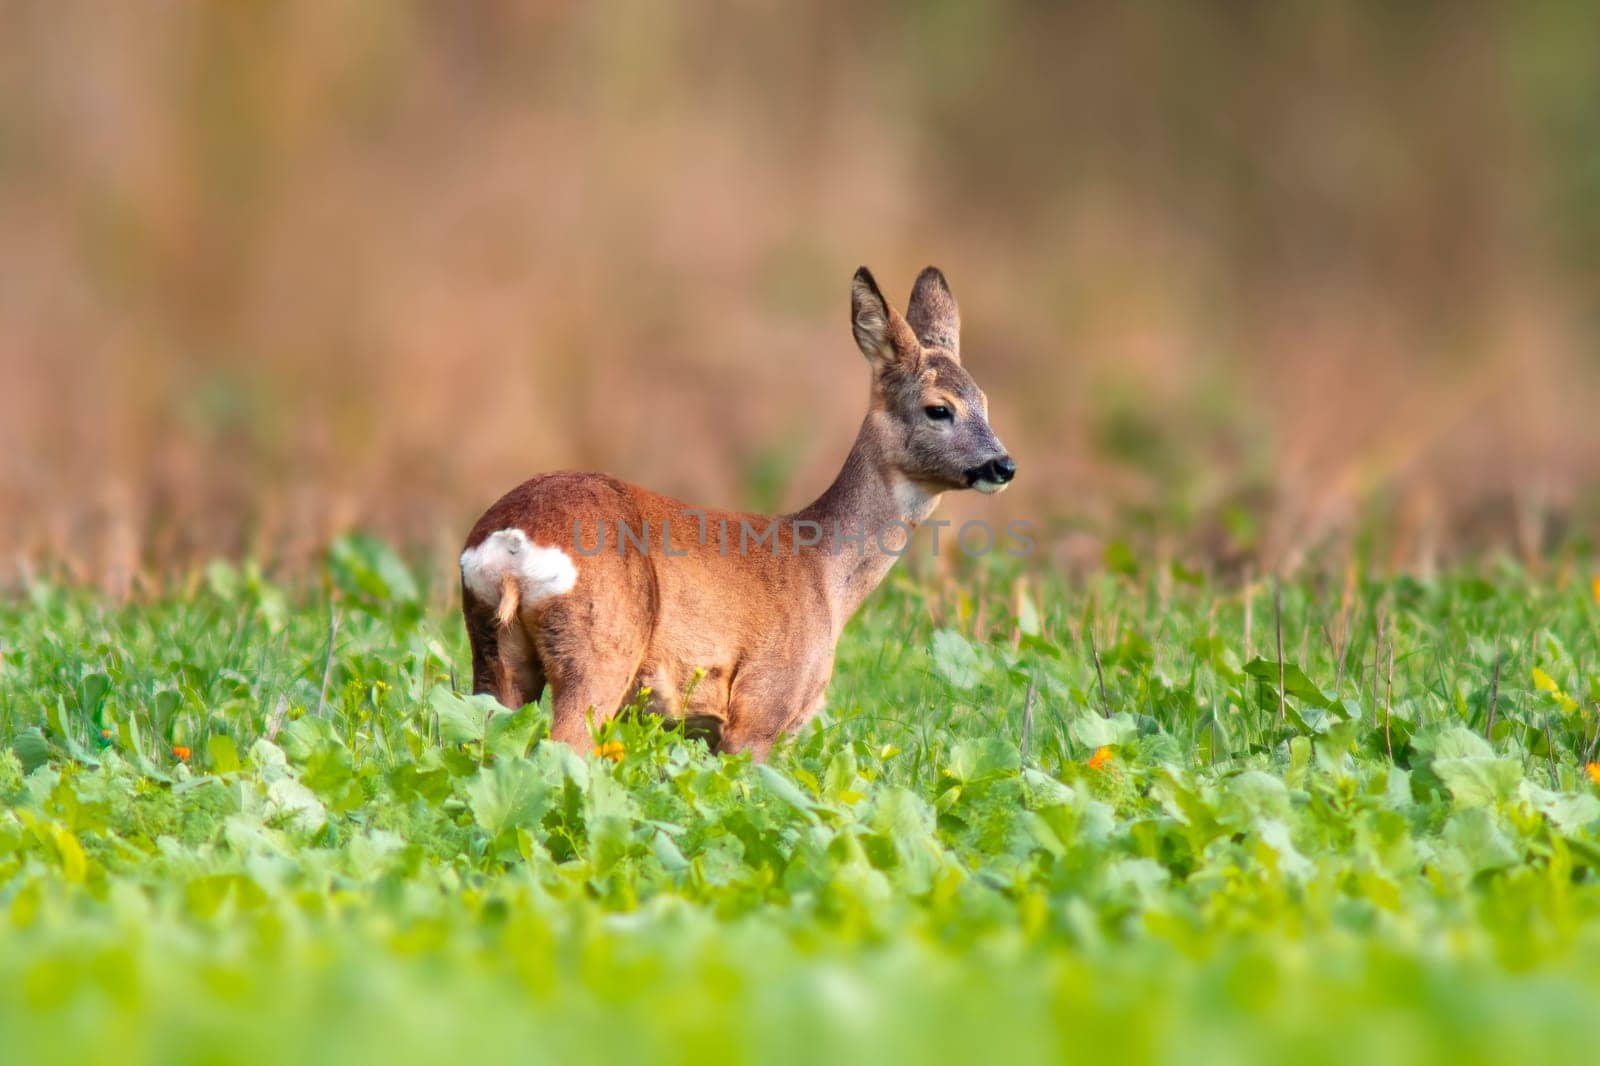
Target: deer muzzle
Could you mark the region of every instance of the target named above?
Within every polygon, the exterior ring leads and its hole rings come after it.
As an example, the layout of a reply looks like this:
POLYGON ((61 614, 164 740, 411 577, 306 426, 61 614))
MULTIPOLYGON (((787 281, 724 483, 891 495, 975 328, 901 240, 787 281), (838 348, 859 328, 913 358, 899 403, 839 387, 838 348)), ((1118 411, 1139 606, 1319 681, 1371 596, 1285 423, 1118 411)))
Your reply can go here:
POLYGON ((965 474, 968 486, 987 493, 999 492, 1014 479, 1016 472, 1016 465, 1010 457, 1003 455, 967 470, 965 474))

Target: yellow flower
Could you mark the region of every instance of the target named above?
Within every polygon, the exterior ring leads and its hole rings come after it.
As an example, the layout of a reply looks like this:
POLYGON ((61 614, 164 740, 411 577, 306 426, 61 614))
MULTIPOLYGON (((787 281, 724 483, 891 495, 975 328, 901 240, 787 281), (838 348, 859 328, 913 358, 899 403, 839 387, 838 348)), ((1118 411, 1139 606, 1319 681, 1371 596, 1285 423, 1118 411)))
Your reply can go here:
POLYGON ((1088 761, 1089 768, 1096 770, 1103 770, 1114 759, 1114 754, 1110 746, 1101 746, 1096 750, 1088 761))
POLYGON ((614 762, 621 762, 625 752, 623 744, 615 739, 596 746, 592 751, 596 757, 608 759, 614 762))
POLYGON ((1589 762, 1586 766, 1586 771, 1591 781, 1600 785, 1600 763, 1594 762, 1589 762))

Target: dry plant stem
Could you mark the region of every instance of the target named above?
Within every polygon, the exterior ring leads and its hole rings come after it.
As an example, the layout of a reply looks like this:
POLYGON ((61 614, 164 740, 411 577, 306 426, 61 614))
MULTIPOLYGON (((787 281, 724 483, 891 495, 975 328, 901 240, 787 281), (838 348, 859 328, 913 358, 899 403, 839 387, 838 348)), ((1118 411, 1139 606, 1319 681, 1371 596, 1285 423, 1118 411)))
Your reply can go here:
POLYGON ((1548 764, 1551 777, 1552 788, 1559 789, 1560 785, 1550 721, 1551 715, 1548 713, 1543 716, 1543 728, 1547 744, 1547 750, 1548 764))
POLYGON ((1158 565, 1156 576, 1155 588, 1158 612, 1164 616, 1167 612, 1171 592, 1173 575, 1171 553, 1164 546, 1158 550, 1158 565))
MULTIPOLYGON (((1600 611, 1590 612, 1590 627, 1597 650, 1600 650, 1600 611)), ((1600 597, 1600 592, 1597 592, 1595 596, 1600 597)), ((1600 603, 1600 599, 1597 599, 1597 603, 1600 603)))
POLYGON ((1492 740, 1492 733, 1496 720, 1499 695, 1501 669, 1503 660, 1501 652, 1497 644, 1495 653, 1489 705, 1484 735, 1486 739, 1492 740))
POLYGON ((1338 641, 1336 652, 1336 698, 1342 698, 1342 684, 1346 666, 1346 658, 1350 643, 1350 620, 1354 602, 1354 566, 1346 564, 1345 579, 1341 588, 1341 598, 1337 629, 1338 641))
POLYGON ((1372 660, 1372 670, 1369 688, 1369 703, 1372 707, 1375 717, 1377 710, 1377 702, 1376 689, 1380 672, 1380 659, 1384 634, 1384 621, 1380 605, 1374 608, 1374 644, 1372 660))
POLYGON ((1014 616, 1015 622, 1012 628, 1011 639, 1011 645, 1014 650, 1020 647, 1020 642, 1022 634, 1020 624, 1028 598, 1026 577, 1018 577, 1013 584, 1014 616))
POLYGON ((1388 649, 1388 662, 1386 688, 1386 696, 1384 708, 1384 729, 1387 756, 1392 764, 1394 756, 1393 751, 1391 727, 1391 714, 1393 686, 1394 648, 1391 640, 1388 649))
POLYGON ((1037 683, 1035 677, 1030 676, 1025 696, 1021 738, 1019 748, 1019 760, 1025 765, 1028 755, 1032 732, 1035 702, 1037 694, 1037 683))
POLYGON ((1249 663, 1253 658, 1253 573, 1247 568, 1245 575, 1244 590, 1244 661, 1249 663))
POLYGON ((1596 718, 1596 722, 1592 737, 1584 759, 1585 764, 1594 762, 1597 750, 1600 746, 1600 701, 1591 701, 1591 706, 1596 718))
MULTIPOLYGON (((1586 657, 1580 654, 1576 663, 1576 671, 1574 676, 1581 686, 1581 679, 1588 676, 1586 657)), ((1586 735, 1590 732, 1589 725, 1583 725, 1581 734, 1586 735)), ((1585 751, 1592 747, 1592 743, 1582 745, 1585 751)), ((1596 723, 1595 729, 1600 730, 1600 723, 1596 723)), ((1590 761, 1586 756, 1584 762, 1590 761)))
POLYGON ((1278 718, 1281 726, 1286 720, 1285 673, 1283 646, 1281 581, 1274 578, 1274 595, 1276 646, 1278 665, 1278 718))
POLYGON ((1330 624, 1325 622, 1320 627, 1323 636, 1329 647, 1330 654, 1336 666, 1335 699, 1342 699, 1343 660, 1341 644, 1330 624))
POLYGON ((331 669, 339 623, 335 601, 330 600, 329 611, 330 616, 325 665, 320 687, 318 705, 316 711, 316 717, 322 717, 326 706, 328 684, 331 674, 331 669))
POLYGON ((267 740, 274 741, 281 727, 288 710, 288 701, 286 696, 280 695, 271 718, 268 724, 265 734, 267 740))
MULTIPOLYGON (((1581 745, 1584 753, 1580 761, 1585 764, 1592 761, 1591 751, 1593 751, 1596 738, 1600 736, 1600 720, 1592 726, 1584 726, 1582 731, 1584 739, 1581 745)), ((1591 711, 1596 706, 1591 700, 1591 711)))
POLYGON ((1109 705, 1101 661, 1093 634, 1092 627, 1088 634, 1091 654, 1097 677, 1101 701, 1103 717, 1110 717, 1109 705))

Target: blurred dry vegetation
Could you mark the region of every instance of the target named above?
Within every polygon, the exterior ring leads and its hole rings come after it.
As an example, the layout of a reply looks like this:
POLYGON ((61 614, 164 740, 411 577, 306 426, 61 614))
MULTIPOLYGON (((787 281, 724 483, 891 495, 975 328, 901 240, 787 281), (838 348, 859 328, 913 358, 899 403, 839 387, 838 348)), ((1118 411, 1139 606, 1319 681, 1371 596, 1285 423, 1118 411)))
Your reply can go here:
POLYGON ((364 526, 445 561, 480 508, 521 479, 547 468, 598 468, 712 506, 795 507, 825 486, 853 437, 868 381, 847 329, 847 278, 864 262, 901 301, 922 264, 943 265, 963 303, 965 355, 1022 470, 1015 491, 997 500, 951 500, 950 515, 1033 519, 1052 562, 1095 566, 1109 543, 1224 568, 1272 567, 1365 544, 1381 563, 1415 566, 1490 548, 1530 556, 1583 537, 1600 508, 1594 471, 1600 452, 1600 35, 1588 4, 1126 4, 1088 9, 1029 3, 409 3, 296 0, 282 3, 6 4, 0 54, 0 577, 54 568, 122 591, 220 552, 296 569, 341 529, 364 526))

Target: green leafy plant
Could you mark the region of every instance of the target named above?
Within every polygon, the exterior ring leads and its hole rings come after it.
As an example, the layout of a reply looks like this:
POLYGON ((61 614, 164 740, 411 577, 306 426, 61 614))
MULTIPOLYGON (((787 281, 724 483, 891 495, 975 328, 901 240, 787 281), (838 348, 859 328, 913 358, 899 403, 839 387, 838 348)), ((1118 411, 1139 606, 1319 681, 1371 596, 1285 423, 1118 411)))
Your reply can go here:
POLYGON ((120 608, 78 589, 44 586, 0 607, 0 988, 0 1042, 15 1061, 427 1061, 472 1054, 543 1060, 1057 1060, 1065 1055, 1270 1061, 1389 1053, 1481 1061, 1571 1054, 1600 1001, 1600 799, 1595 795, 1600 608, 1588 591, 1499 569, 1418 581, 1366 581, 1349 611, 1323 602, 1316 577, 1283 586, 1281 618, 1237 589, 1144 566, 1106 574, 1085 591, 1047 582, 1023 601, 997 594, 979 611, 947 612, 912 582, 893 582, 845 633, 826 712, 763 764, 712 755, 699 740, 637 713, 598 726, 592 752, 548 743, 544 707, 509 708, 459 690, 465 645, 455 617, 431 615, 407 570, 381 543, 341 540, 318 590, 277 587, 251 568, 212 567, 191 593, 120 608), (1283 660, 1261 657, 1266 625, 1283 632, 1283 660))

